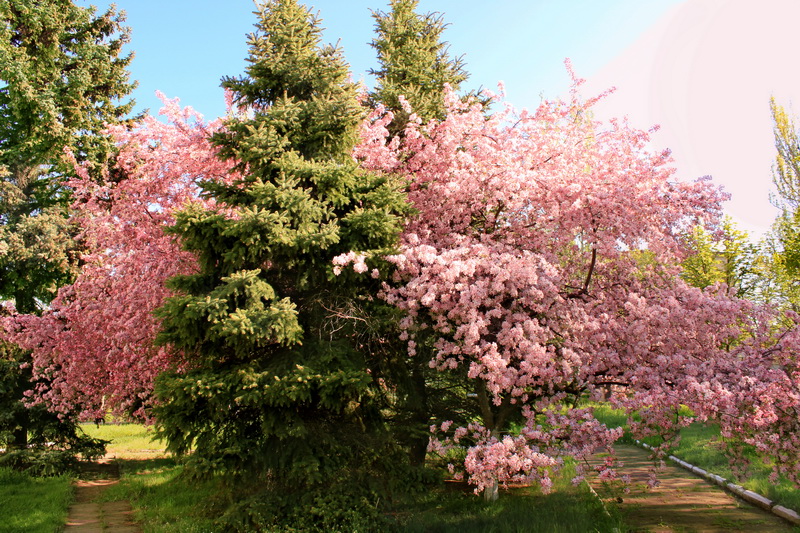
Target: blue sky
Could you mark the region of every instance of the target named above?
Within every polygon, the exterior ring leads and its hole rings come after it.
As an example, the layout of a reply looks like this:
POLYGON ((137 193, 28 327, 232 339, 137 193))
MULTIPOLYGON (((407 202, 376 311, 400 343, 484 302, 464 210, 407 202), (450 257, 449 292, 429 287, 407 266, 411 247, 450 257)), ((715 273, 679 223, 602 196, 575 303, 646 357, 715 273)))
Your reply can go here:
MULTIPOLYGON (((490 9, 486 2, 449 0, 421 0, 419 10, 423 12, 441 12, 449 26, 445 34, 452 54, 465 56, 467 69, 471 74, 468 88, 495 87, 498 81, 505 81, 510 101, 521 107, 538 105, 541 93, 552 98, 565 91, 568 81, 562 62, 570 56, 579 75, 588 77, 621 52, 658 20, 668 8, 681 2, 674 0, 510 0, 495 2, 490 9)), ((154 114, 160 106, 153 92, 160 90, 170 97, 179 97, 184 105, 190 105, 210 119, 223 114, 224 108, 219 82, 223 75, 243 74, 247 52, 246 34, 252 31, 255 15, 252 1, 117 0, 116 6, 127 13, 127 23, 132 29, 130 49, 136 54, 131 67, 132 77, 141 83, 134 96, 140 108, 149 108, 154 114)), ((327 42, 340 42, 356 79, 362 79, 369 85, 368 70, 377 66, 374 51, 368 44, 373 38, 374 23, 370 10, 387 10, 389 3, 360 0, 318 0, 307 4, 321 15, 327 42)), ((80 5, 94 5, 103 11, 111 2, 79 1, 80 5)))

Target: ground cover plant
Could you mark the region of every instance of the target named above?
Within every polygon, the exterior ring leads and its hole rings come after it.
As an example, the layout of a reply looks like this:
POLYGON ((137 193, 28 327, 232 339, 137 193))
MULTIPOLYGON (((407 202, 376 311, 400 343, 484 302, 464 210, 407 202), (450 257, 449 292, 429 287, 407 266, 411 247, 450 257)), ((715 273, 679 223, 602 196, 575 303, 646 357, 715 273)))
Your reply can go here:
POLYGON ((44 477, 34 477, 10 468, 0 467, 0 529, 7 533, 51 533, 60 529, 66 521, 68 507, 72 497, 71 480, 69 476, 44 477))

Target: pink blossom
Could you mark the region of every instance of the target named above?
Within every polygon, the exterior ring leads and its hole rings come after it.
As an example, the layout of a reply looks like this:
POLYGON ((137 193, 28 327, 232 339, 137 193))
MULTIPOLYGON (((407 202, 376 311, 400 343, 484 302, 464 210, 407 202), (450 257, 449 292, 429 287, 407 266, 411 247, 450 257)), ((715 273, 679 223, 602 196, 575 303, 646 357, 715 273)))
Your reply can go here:
MULTIPOLYGON (((401 140, 385 142, 385 119, 373 114, 357 156, 367 168, 402 175, 409 184, 409 197, 418 214, 405 228, 401 253, 389 258, 397 270, 381 296, 404 311, 403 339, 411 343, 419 329, 436 334, 434 349, 409 351, 429 357, 431 368, 468 375, 467 391, 482 387, 486 394, 481 413, 493 414, 482 423, 436 436, 445 447, 471 442, 463 468, 477 488, 524 478, 545 485, 560 456, 585 457, 611 445, 623 432, 597 423, 589 409, 564 409, 564 400, 582 396, 599 399, 610 393, 611 404, 642 416, 630 425, 637 436, 662 435, 668 444, 691 419, 675 415, 687 405, 698 419, 712 420, 777 460, 776 469, 796 480, 800 472, 800 390, 797 367, 800 339, 797 328, 775 332, 772 312, 713 288, 704 291, 687 285, 680 276, 680 264, 687 252, 683 236, 695 225, 717 225, 727 195, 705 178, 689 183, 675 178, 668 151, 650 149, 650 134, 617 119, 602 123, 592 119, 592 105, 603 95, 583 101, 577 93, 581 82, 567 65, 575 84, 568 99, 545 101, 534 111, 517 111, 494 96, 496 112, 488 115, 476 101, 465 101, 450 91, 446 93, 447 117, 426 125, 410 124, 401 140), (505 427, 496 422, 512 411, 524 415, 520 435, 499 437, 505 427)), ((615 467, 605 466, 603 476, 616 476, 615 467)))

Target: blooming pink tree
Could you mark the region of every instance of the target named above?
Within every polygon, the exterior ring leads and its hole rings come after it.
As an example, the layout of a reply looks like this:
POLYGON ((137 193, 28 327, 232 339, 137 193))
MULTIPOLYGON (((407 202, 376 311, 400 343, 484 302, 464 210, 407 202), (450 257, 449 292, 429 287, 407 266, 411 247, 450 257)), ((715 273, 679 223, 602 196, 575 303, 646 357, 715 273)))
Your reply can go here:
POLYGON ((402 325, 410 357, 428 356, 434 369, 466 375, 465 391, 475 397, 475 420, 466 426, 440 420, 433 428, 432 449, 457 444, 468 447, 462 470, 488 498, 496 497, 497 483, 536 480, 548 488, 550 471, 567 455, 582 458, 618 440, 622 431, 608 429, 594 418, 591 408, 578 405, 582 399, 601 399, 613 388, 612 404, 642 415, 632 428, 638 436, 658 433, 671 438, 686 420, 677 415, 681 405, 688 405, 698 417, 719 419, 727 432, 740 431, 755 408, 772 424, 782 412, 792 422, 765 441, 755 436, 764 428, 756 425, 749 434, 767 451, 789 454, 789 449, 779 449, 797 425, 797 376, 774 370, 775 356, 769 354, 769 315, 715 287, 703 292, 681 280, 679 264, 686 254, 684 237, 695 224, 716 225, 725 195, 705 178, 689 184, 675 180, 668 152, 653 152, 648 132, 633 129, 624 121, 599 122, 592 119, 593 100, 582 101, 576 93, 581 81, 576 79, 569 100, 544 101, 535 111, 517 111, 510 106, 488 116, 480 105, 448 95, 446 119, 425 125, 413 120, 402 136, 387 143, 385 127, 392 117, 376 112, 363 129, 363 142, 356 154, 367 167, 408 176, 410 197, 419 214, 405 229, 402 253, 392 258, 396 266, 395 283, 385 287, 384 297, 407 313, 402 325), (757 407, 748 395, 774 389, 795 391, 789 406, 757 407), (742 386, 748 372, 759 374, 751 386, 742 386), (519 430, 508 434, 512 420, 519 430))
POLYGON ((191 202, 208 202, 198 197, 197 181, 212 179, 230 180, 230 164, 221 162, 209 140, 209 136, 223 127, 220 120, 207 124, 191 108, 181 109, 176 101, 165 100, 161 114, 167 118, 167 124, 147 115, 134 129, 116 125, 110 131, 120 149, 116 165, 104 183, 99 184, 79 169, 79 178, 70 183, 74 193, 75 222, 82 227, 81 239, 86 251, 81 272, 74 284, 62 288, 48 311, 41 316, 17 316, 4 324, 15 342, 33 351, 34 375, 49 377, 47 388, 32 392, 33 401, 45 401, 56 411, 80 406, 93 416, 101 416, 109 410, 143 416, 150 399, 155 376, 166 368, 183 363, 178 355, 153 344, 159 325, 153 313, 171 293, 164 286, 165 281, 176 274, 187 273, 197 268, 194 256, 181 250, 175 238, 164 234, 164 227, 173 224, 172 212, 191 202))

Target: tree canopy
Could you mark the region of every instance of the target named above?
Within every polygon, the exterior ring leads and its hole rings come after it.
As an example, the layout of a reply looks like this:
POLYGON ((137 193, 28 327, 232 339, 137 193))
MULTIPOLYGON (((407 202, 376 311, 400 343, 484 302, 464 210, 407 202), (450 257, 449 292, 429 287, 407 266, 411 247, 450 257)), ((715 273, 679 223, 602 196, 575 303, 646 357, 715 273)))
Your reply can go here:
POLYGON ((450 58, 447 43, 441 39, 446 26, 440 13, 418 14, 418 0, 391 0, 388 12, 374 11, 376 37, 371 44, 378 54, 379 68, 371 71, 376 77, 376 85, 370 96, 373 107, 380 103, 393 112, 395 117, 387 126, 392 135, 402 132, 412 113, 425 124, 432 119, 443 119, 445 112, 443 96, 445 83, 456 92, 468 76, 461 57, 450 58))
POLYGON ((71 0, 40 2, 28 0, 9 0, 0 7, 0 194, 0 297, 14 300, 19 312, 32 313, 54 297, 57 287, 73 279, 78 256, 75 244, 69 236, 74 230, 67 221, 63 209, 69 202, 65 179, 73 174, 72 159, 84 162, 97 177, 102 173, 113 154, 113 142, 102 132, 106 124, 123 120, 132 108, 134 102, 125 99, 135 85, 129 81, 127 67, 133 55, 122 55, 122 46, 128 41, 128 31, 122 24, 125 18, 112 9, 98 16, 92 8, 77 7, 71 0))

